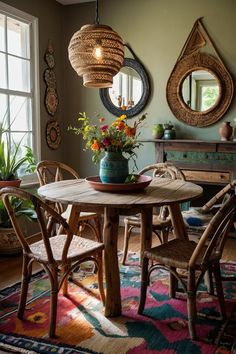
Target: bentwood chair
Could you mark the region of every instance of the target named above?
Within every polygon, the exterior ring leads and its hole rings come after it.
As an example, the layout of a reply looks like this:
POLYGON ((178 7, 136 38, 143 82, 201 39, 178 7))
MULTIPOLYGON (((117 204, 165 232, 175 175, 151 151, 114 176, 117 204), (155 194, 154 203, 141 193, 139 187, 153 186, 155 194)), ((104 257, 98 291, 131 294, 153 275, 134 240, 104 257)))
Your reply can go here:
POLYGON ((32 266, 33 262, 39 263, 48 275, 51 290, 50 325, 49 332, 49 336, 54 338, 56 329, 57 306, 59 289, 62 289, 63 295, 67 295, 68 287, 68 275, 84 261, 92 260, 96 264, 98 271, 98 285, 102 301, 105 302, 105 297, 103 287, 103 278, 102 255, 104 244, 96 241, 86 239, 72 233, 69 226, 63 217, 48 205, 37 197, 29 193, 18 188, 10 187, 0 189, 0 195, 8 212, 16 234, 23 250, 23 257, 22 278, 20 302, 18 307, 17 318, 22 319, 24 314, 27 298, 28 288, 32 272, 32 266), (24 200, 30 201, 37 215, 37 220, 41 237, 39 241, 30 244, 21 225, 18 220, 11 205, 11 196, 24 200), (57 234, 52 237, 48 232, 45 217, 45 212, 53 218, 64 230, 64 234, 57 234))
POLYGON ((234 190, 236 186, 236 180, 233 180, 224 187, 215 195, 207 202, 203 206, 195 207, 190 207, 188 211, 183 211, 182 214, 184 220, 187 228, 197 232, 202 232, 207 226, 209 222, 220 207, 226 202, 230 195, 234 193, 234 190))
POLYGON ((214 216, 203 233, 198 243, 187 239, 174 239, 161 245, 144 250, 142 257, 141 294, 138 313, 142 314, 145 306, 147 289, 152 271, 159 268, 164 268, 170 272, 170 294, 172 298, 176 296, 178 280, 182 286, 187 295, 188 325, 191 339, 196 339, 196 333, 195 324, 197 315, 196 296, 198 287, 203 278, 205 273, 208 271, 214 274, 216 288, 222 316, 226 318, 225 304, 220 271, 220 262, 227 234, 233 222, 236 209, 236 197, 234 194, 218 211, 214 216), (149 260, 153 262, 149 269, 149 260))
MULTIPOLYGON (((152 231, 158 238, 161 243, 164 243, 168 241, 168 236, 172 225, 167 205, 156 210, 154 207, 153 212, 152 231)), ((162 178, 179 179, 186 180, 182 172, 172 164, 168 162, 169 163, 158 163, 151 165, 147 166, 140 171, 139 174, 143 174, 151 171, 153 178, 162 178)), ((122 262, 123 266, 125 264, 128 250, 128 246, 131 235, 133 230, 138 228, 139 229, 141 228, 141 224, 140 215, 124 217, 125 230, 124 233, 124 242, 122 262)))
MULTIPOLYGON (((63 163, 56 161, 47 160, 43 160, 38 163, 36 167, 38 178, 41 186, 49 183, 54 182, 60 181, 66 178, 76 178, 76 179, 80 178, 78 173, 73 169, 69 166, 63 163)), ((94 212, 81 212, 78 222, 78 233, 80 234, 83 229, 87 226, 92 230, 98 242, 102 242, 101 227, 101 216, 94 212)), ((60 214, 67 220, 70 214, 71 206, 69 206, 65 209, 62 204, 58 203, 46 202, 51 206, 60 214)), ((52 219, 48 219, 48 229, 53 227, 52 219)))

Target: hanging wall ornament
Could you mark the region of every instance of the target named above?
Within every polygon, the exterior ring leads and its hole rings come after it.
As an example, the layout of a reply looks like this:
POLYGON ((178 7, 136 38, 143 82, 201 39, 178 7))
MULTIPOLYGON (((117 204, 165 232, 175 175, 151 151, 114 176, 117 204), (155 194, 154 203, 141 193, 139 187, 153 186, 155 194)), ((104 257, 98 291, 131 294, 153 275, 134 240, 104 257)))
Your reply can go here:
POLYGON ((44 80, 46 84, 46 89, 44 101, 47 112, 52 116, 54 116, 57 110, 58 105, 59 101, 58 100, 58 96, 56 88, 56 77, 54 69, 55 65, 54 51, 51 40, 49 41, 47 49, 44 57, 46 64, 47 62, 48 67, 44 72, 44 80))
POLYGON ((207 31, 202 22, 202 19, 198 19, 195 23, 187 39, 168 80, 166 91, 167 102, 175 117, 186 124, 197 127, 204 127, 215 123, 226 113, 231 103, 234 96, 234 82, 232 77, 227 69, 207 31))
POLYGON ((46 127, 46 138, 47 144, 50 148, 54 150, 58 149, 59 146, 61 142, 61 133, 59 123, 54 119, 52 119, 48 121, 46 127))
POLYGON ((55 89, 51 88, 48 88, 46 91, 45 96, 45 105, 48 112, 51 116, 54 116, 56 112, 58 105, 58 97, 55 89))
POLYGON ((48 88, 51 88, 56 89, 56 76, 54 70, 47 68, 44 72, 44 80, 48 88))

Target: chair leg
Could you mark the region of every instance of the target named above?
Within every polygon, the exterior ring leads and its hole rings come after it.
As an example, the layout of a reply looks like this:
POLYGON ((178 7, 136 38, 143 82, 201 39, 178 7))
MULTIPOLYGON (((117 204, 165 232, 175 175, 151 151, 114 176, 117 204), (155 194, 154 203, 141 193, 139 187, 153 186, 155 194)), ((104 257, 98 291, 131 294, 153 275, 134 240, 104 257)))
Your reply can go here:
POLYGON ((27 298, 28 288, 32 272, 32 265, 31 265, 28 267, 30 259, 29 259, 27 255, 23 255, 22 277, 21 290, 20 299, 18 307, 17 316, 20 319, 22 319, 24 314, 27 298))
POLYGON ((216 286, 217 294, 220 306, 221 314, 224 320, 226 317, 226 312, 224 294, 222 284, 220 268, 220 264, 218 263, 212 267, 212 269, 214 274, 216 286))
MULTIPOLYGON (((170 282, 169 290, 169 294, 171 298, 175 298, 176 297, 176 293, 178 282, 178 281, 174 275, 170 272, 169 275, 169 284, 170 282)), ((175 271, 176 269, 172 267, 172 270, 175 271)))
POLYGON ((142 314, 145 306, 146 298, 147 288, 149 281, 148 269, 149 259, 145 257, 142 260, 141 280, 141 281, 140 300, 138 309, 138 313, 141 314, 142 314))
POLYGON ((188 320, 188 324, 190 336, 192 340, 196 339, 196 332, 195 325, 197 313, 196 300, 195 278, 195 272, 193 271, 191 272, 190 270, 189 274, 187 288, 187 302, 188 320))
POLYGON ((55 336, 56 328, 57 311, 58 293, 58 269, 56 268, 52 270, 52 277, 50 278, 51 286, 50 313, 50 321, 49 336, 50 338, 54 338, 56 335, 55 336))
POLYGON ((105 306, 105 296, 103 284, 103 266, 102 257, 102 253, 98 255, 97 260, 98 276, 98 285, 101 298, 104 306, 105 306))
POLYGON ((169 227, 166 227, 162 229, 161 232, 161 237, 162 243, 167 243, 168 241, 169 231, 169 227))
MULTIPOLYGON (((66 296, 68 293, 68 279, 69 275, 67 275, 64 280, 62 286, 62 290, 63 296, 66 296)), ((62 274, 65 274, 68 270, 68 265, 64 266, 62 268, 62 274)), ((73 280, 73 272, 71 272, 71 275, 70 275, 73 280)))
POLYGON ((126 260, 127 256, 129 240, 131 235, 132 229, 135 227, 131 226, 127 226, 129 225, 126 223, 125 224, 124 237, 124 241, 123 256, 121 261, 122 265, 125 265, 126 260))
POLYGON ((204 282, 207 288, 207 292, 211 295, 214 295, 214 287, 212 275, 212 270, 210 267, 206 272, 204 276, 204 282))

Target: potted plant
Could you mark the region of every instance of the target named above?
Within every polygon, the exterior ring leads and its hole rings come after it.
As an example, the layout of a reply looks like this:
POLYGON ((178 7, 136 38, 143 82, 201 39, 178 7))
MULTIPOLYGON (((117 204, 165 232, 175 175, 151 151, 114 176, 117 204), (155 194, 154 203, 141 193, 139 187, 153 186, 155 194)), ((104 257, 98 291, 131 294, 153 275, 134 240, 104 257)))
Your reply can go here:
MULTIPOLYGON (((18 254, 21 250, 21 246, 17 238, 14 230, 12 226, 10 218, 2 200, 0 200, 0 255, 13 254, 18 254)), ((13 208, 14 212, 16 216, 21 218, 25 224, 27 220, 32 221, 36 221, 36 214, 31 204, 27 201, 20 200, 16 198, 12 197, 11 200, 11 204, 13 208)))
MULTIPOLYGON (((11 146, 7 134, 5 140, 2 135, 8 132, 4 127, 4 118, 0 125, 0 188, 11 186, 19 187, 21 182, 18 176, 19 170, 24 174, 34 172, 36 165, 31 147, 25 146, 25 157, 18 157, 19 150, 23 139, 17 144, 13 142, 11 146)), ((0 254, 13 254, 17 253, 22 249, 19 242, 12 227, 8 214, 2 201, 0 199, 0 254)), ((34 211, 29 205, 25 205, 23 202, 16 199, 12 199, 13 208, 18 216, 24 216, 31 220, 34 220, 34 211)))
POLYGON ((4 141, 2 138, 0 132, 0 187, 11 186, 15 186, 19 187, 21 181, 18 177, 18 173, 21 167, 25 173, 29 172, 33 172, 35 164, 32 151, 30 147, 25 146, 26 151, 24 157, 18 158, 18 154, 22 139, 18 144, 13 143, 13 149, 10 145, 8 140, 4 141))

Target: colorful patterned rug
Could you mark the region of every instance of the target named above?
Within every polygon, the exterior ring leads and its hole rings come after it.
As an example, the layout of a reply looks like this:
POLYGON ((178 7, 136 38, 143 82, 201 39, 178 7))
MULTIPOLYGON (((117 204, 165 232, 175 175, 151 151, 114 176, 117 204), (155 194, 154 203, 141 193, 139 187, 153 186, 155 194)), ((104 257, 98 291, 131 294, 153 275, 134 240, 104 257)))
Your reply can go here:
MULTIPOLYGON (((57 328, 57 338, 53 340, 48 338, 49 291, 48 280, 43 272, 38 273, 33 279, 30 287, 26 312, 23 321, 16 318, 16 307, 19 297, 19 283, 0 292, 0 353, 6 352, 23 353, 48 353, 73 354, 77 353, 138 354, 148 354, 163 353, 167 354, 200 353, 214 353, 221 354, 230 353, 236 337, 236 282, 224 282, 225 292, 227 300, 227 311, 229 320, 224 323, 220 320, 218 302, 215 298, 206 294, 203 284, 199 292, 197 306, 199 313, 197 324, 197 332, 200 337, 200 341, 193 341, 189 339, 186 309, 186 301, 184 295, 180 294, 178 299, 170 299, 168 295, 168 273, 158 270, 151 278, 155 281, 148 293, 144 316, 137 315, 140 281, 140 269, 136 254, 129 254, 129 265, 120 267, 122 290, 122 316, 115 318, 104 318, 104 309, 98 294, 96 278, 93 274, 91 264, 86 264, 79 272, 77 276, 81 283, 82 288, 70 282, 68 298, 59 294, 57 328)), ((235 275, 236 271, 236 264, 222 264, 223 273, 235 275)))

